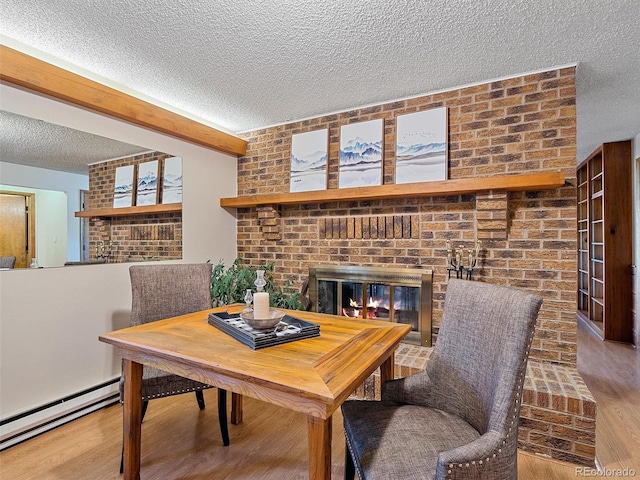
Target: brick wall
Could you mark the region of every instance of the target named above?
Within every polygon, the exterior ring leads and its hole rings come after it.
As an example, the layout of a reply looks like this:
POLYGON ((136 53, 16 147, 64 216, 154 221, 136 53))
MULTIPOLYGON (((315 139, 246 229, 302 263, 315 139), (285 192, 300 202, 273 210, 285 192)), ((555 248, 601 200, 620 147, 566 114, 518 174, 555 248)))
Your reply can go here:
MULTIPOLYGON (((108 258, 109 262, 117 262, 140 261, 144 259, 161 260, 182 259, 182 213, 164 213, 141 216, 127 216, 108 218, 91 218, 89 227, 90 259, 95 260, 96 246, 99 241, 112 242, 112 255, 108 258)), ((171 155, 158 152, 152 152, 144 154, 89 166, 89 197, 86 209, 112 208, 116 167, 134 165, 155 160, 159 160, 159 178, 162 177, 163 160, 171 155)))
POLYGON ((247 155, 238 159, 238 195, 288 192, 291 134, 325 128, 329 129, 328 189, 338 187, 338 158, 340 125, 380 118, 384 119, 384 183, 394 183, 395 126, 397 115, 444 106, 448 107, 449 149, 449 179, 562 169, 568 185, 555 190, 467 195, 382 201, 339 202, 270 208, 238 210, 238 255, 254 265, 276 261, 276 274, 303 284, 309 263, 334 263, 403 267, 424 266, 434 269, 434 325, 436 333, 440 321, 446 284, 446 239, 471 249, 478 237, 484 239, 480 267, 473 279, 523 288, 541 294, 544 299, 531 355, 533 360, 550 361, 576 367, 576 202, 575 179, 576 154, 575 72, 573 67, 519 77, 331 115, 250 132, 242 135, 248 142, 247 155), (327 234, 327 222, 333 225, 352 219, 368 219, 382 216, 414 216, 417 238, 351 238, 327 234), (507 201, 505 218, 496 218, 490 203, 507 201), (502 234, 491 233, 496 222, 502 225, 502 234))

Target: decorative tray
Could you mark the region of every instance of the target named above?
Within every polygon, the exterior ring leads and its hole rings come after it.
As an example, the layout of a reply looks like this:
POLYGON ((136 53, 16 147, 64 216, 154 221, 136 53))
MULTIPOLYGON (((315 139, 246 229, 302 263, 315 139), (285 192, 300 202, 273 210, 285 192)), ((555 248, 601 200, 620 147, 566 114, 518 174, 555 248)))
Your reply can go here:
POLYGON ((288 315, 285 315, 279 323, 272 329, 267 331, 255 329, 249 325, 241 318, 240 313, 232 314, 225 312, 219 312, 208 314, 208 323, 234 338, 244 344, 255 350, 285 343, 297 340, 319 336, 320 331, 319 325, 288 315))

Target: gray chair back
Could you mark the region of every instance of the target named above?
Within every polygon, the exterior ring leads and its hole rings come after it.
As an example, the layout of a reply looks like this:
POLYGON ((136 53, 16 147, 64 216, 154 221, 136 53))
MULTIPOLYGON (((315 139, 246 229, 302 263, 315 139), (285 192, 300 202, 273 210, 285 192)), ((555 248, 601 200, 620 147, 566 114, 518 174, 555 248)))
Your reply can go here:
POLYGON ((129 267, 132 290, 132 302, 131 325, 138 325, 211 308, 210 286, 212 269, 212 264, 178 264, 136 265, 129 267))
POLYGON ((0 268, 6 268, 13 269, 15 265, 16 260, 16 256, 0 256, 0 268))
MULTIPOLYGON (((438 408, 463 418, 482 434, 490 430, 505 434, 509 428, 513 428, 512 420, 516 417, 516 426, 521 396, 518 390, 522 386, 526 372, 526 362, 533 337, 538 312, 542 303, 542 297, 528 292, 485 283, 451 279, 448 284, 440 332, 427 368, 427 374, 433 383, 431 388, 438 393, 429 401, 429 407, 438 408)), ((512 441, 517 441, 512 434, 512 441)))

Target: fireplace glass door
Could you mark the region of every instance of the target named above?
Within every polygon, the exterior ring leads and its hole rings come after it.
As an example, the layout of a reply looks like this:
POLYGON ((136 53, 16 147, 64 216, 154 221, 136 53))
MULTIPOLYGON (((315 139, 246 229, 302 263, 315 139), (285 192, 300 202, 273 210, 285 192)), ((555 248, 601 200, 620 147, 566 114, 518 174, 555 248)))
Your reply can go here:
POLYGON ((322 279, 318 275, 318 267, 310 268, 310 291, 313 309, 319 312, 354 318, 371 319, 408 324, 412 329, 406 338, 407 342, 430 346, 431 302, 431 271, 424 271, 408 270, 409 274, 390 275, 389 269, 376 269, 372 272, 361 272, 367 267, 336 267, 322 279), (343 272, 335 270, 341 268, 347 270, 343 272), (384 270, 382 275, 379 270, 384 270))

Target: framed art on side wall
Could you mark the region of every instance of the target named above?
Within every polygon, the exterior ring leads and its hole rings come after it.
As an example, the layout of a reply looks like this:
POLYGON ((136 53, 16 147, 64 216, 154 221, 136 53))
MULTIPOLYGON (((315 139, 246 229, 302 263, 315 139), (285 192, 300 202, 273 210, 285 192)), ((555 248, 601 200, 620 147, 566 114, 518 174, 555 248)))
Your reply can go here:
POLYGON ((136 196, 136 206, 153 205, 157 204, 158 182, 158 160, 141 163, 138 166, 138 170, 136 196))
POLYGON ((382 185, 382 172, 383 124, 383 119, 369 121, 345 125, 341 126, 340 137, 339 168, 339 188, 343 188, 382 185))
POLYGON ((162 183, 162 203, 165 204, 182 202, 182 157, 169 157, 164 160, 162 183))
POLYGON ((314 131, 301 133, 292 135, 290 165, 290 192, 297 192, 319 190, 327 189, 328 129, 324 129, 314 131))
POLYGON ((447 180, 447 108, 443 107, 424 111, 397 116, 396 135, 396 161, 395 184, 447 180))
POLYGON ((116 208, 129 207, 133 206, 134 178, 134 165, 117 167, 115 174, 114 194, 113 207, 116 208))

